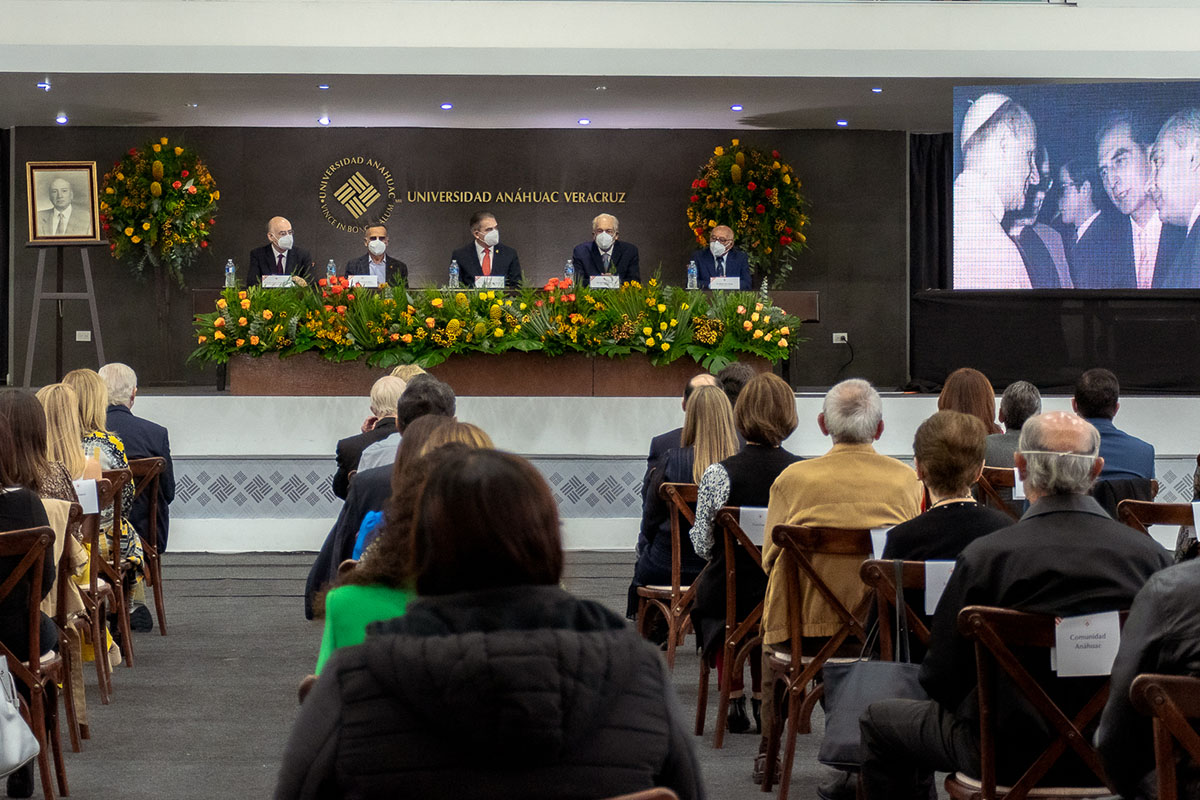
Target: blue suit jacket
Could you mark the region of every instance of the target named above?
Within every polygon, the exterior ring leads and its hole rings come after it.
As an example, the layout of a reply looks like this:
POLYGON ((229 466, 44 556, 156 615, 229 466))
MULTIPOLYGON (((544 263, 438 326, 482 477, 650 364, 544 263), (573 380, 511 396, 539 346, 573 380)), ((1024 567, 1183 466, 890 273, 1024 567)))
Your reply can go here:
MULTIPOLYGON (((639 253, 637 247, 629 243, 618 240, 613 244, 611 263, 622 284, 632 281, 640 281, 639 253)), ((574 249, 572 258, 577 280, 582 287, 587 285, 586 277, 604 274, 601 254, 597 245, 593 241, 579 244, 574 249)))
MULTIPOLYGON (((751 290, 754 286, 746 253, 735 248, 725 254, 725 274, 730 277, 739 277, 741 290, 751 290)), ((690 259, 696 262, 698 270, 698 284, 701 289, 708 289, 711 278, 720 276, 716 268, 715 259, 710 250, 706 248, 693 253, 690 259)))
MULTIPOLYGON (((1181 288, 1200 288, 1200 225, 1196 225, 1185 237, 1174 254, 1174 258, 1164 268, 1156 267, 1154 278, 1153 287, 1170 289, 1181 288)), ((1162 237, 1166 238, 1168 225, 1164 225, 1162 237)), ((1182 233, 1182 229, 1170 226, 1178 230, 1182 233)), ((1160 245, 1160 260, 1162 252, 1160 245)))
POLYGON ((1122 234, 1130 236, 1128 218, 1116 212, 1103 211, 1093 222, 1078 241, 1070 244, 1067 253, 1074 288, 1083 289, 1136 288, 1136 279, 1131 261, 1132 245, 1127 253, 1122 247, 1122 234))
MULTIPOLYGON (((159 478, 159 486, 157 512, 157 546, 160 552, 166 550, 169 530, 169 506, 175 495, 175 483, 167 428, 151 421, 135 416, 127 406, 117 404, 109 406, 106 415, 106 425, 109 431, 118 435, 124 444, 126 456, 130 461, 150 457, 162 457, 165 461, 165 467, 159 478)), ((143 493, 134 502, 129 514, 130 521, 139 534, 149 536, 149 496, 143 493)))
MULTIPOLYGON (((512 247, 498 243, 492 250, 492 276, 504 275, 506 288, 516 288, 522 280, 522 272, 517 253, 512 247)), ((461 283, 469 287, 474 286, 474 278, 482 275, 482 268, 476 248, 475 239, 466 245, 454 251, 451 258, 458 263, 461 283)))
POLYGON ((1104 466, 1099 478, 1103 480, 1140 478, 1147 479, 1154 479, 1154 447, 1145 441, 1117 429, 1111 419, 1095 418, 1088 418, 1087 421, 1096 427, 1100 435, 1100 455, 1105 461, 1104 466))

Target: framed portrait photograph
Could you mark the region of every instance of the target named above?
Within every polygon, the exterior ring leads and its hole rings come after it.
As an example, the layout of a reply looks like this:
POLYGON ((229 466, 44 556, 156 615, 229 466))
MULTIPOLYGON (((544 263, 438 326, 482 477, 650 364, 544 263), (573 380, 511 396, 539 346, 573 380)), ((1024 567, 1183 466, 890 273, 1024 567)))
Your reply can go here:
POLYGON ((26 162, 30 243, 50 245, 99 242, 100 238, 96 161, 61 161, 57 162, 26 162))

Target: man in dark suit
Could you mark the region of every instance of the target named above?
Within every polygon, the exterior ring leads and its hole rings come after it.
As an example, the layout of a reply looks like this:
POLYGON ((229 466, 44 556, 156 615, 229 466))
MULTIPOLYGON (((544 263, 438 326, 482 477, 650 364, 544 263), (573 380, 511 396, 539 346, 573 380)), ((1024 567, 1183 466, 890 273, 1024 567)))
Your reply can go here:
POLYGON ((592 225, 593 241, 578 244, 573 250, 573 261, 576 278, 580 286, 587 286, 591 276, 616 274, 622 284, 640 280, 639 254, 636 246, 619 240, 619 223, 616 217, 608 214, 601 214, 594 218, 592 225))
POLYGON ((738 277, 740 290, 752 290, 752 279, 747 254, 740 250, 734 249, 734 235, 732 229, 727 226, 719 225, 711 230, 709 248, 695 251, 690 258, 697 264, 699 289, 709 289, 712 277, 738 277))
POLYGON ((357 470, 360 456, 366 447, 396 432, 396 406, 407 384, 399 378, 388 375, 379 379, 373 384, 370 394, 371 416, 366 419, 359 434, 339 440, 336 446, 336 460, 337 466, 332 485, 334 495, 345 500, 350 484, 350 472, 357 470))
MULTIPOLYGON (((165 427, 131 414, 131 408, 137 395, 137 379, 133 369, 122 363, 110 363, 101 367, 99 373, 108 387, 109 401, 106 417, 106 427, 122 439, 127 457, 130 461, 142 458, 161 457, 165 462, 165 467, 159 478, 157 512, 157 547, 160 552, 166 551, 169 525, 169 505, 175 496, 175 484, 168 432, 165 427)), ((144 493, 135 500, 129 515, 131 524, 141 534, 149 536, 150 526, 149 513, 150 497, 144 493)))
POLYGON ((466 286, 474 286, 474 278, 481 276, 503 275, 507 288, 515 288, 521 283, 522 274, 518 256, 513 248, 500 245, 498 224, 494 215, 486 211, 478 211, 471 217, 470 226, 474 241, 452 252, 452 259, 458 263, 460 279, 466 286))
POLYGON ((268 244, 251 251, 246 278, 246 285, 258 285, 264 275, 295 275, 311 283, 312 259, 306 251, 293 247, 294 237, 291 223, 284 217, 274 217, 268 222, 267 229, 268 244))
POLYGON ((353 259, 346 264, 345 272, 346 276, 357 275, 373 275, 378 278, 379 282, 394 286, 407 278, 407 265, 402 261, 387 254, 388 241, 388 228, 382 224, 370 225, 364 229, 364 242, 368 252, 353 259))
POLYGON ((1073 286, 1080 289, 1137 288, 1133 270, 1119 263, 1119 243, 1123 227, 1129 226, 1126 218, 1114 212, 1101 210, 1102 192, 1096 170, 1081 160, 1075 159, 1062 166, 1059 173, 1062 190, 1059 200, 1059 211, 1063 223, 1074 226, 1074 237, 1067 249, 1067 253, 1073 286))
MULTIPOLYGON (((1023 427, 1016 462, 1031 506, 1020 522, 971 542, 961 554, 935 612, 930 649, 921 665, 920 680, 931 699, 926 701, 888 700, 871 704, 861 719, 864 796, 870 799, 927 797, 935 770, 979 775, 978 691, 974 643, 958 628, 958 613, 967 605, 985 605, 1059 616, 1083 615, 1126 609, 1151 575, 1170 564, 1169 554, 1153 540, 1112 520, 1087 492, 1103 466, 1097 430, 1080 417, 1063 411, 1033 416, 1023 427)), ((1011 785, 1050 741, 1047 725, 1009 683, 999 682, 994 703, 997 729, 1004 733, 996 743, 998 781, 1011 785)), ((1099 678, 1057 679, 1042 651, 1023 665, 1069 715, 1098 689, 1099 678)), ((1057 780, 1085 780, 1073 755, 1054 773, 1057 780)))
POLYGON ((1200 233, 1196 223, 1200 213, 1200 108, 1191 108, 1179 112, 1168 119, 1160 131, 1153 149, 1152 160, 1157 205, 1163 222, 1182 227, 1186 232, 1186 236, 1160 285, 1156 274, 1155 288, 1200 288, 1200 233))

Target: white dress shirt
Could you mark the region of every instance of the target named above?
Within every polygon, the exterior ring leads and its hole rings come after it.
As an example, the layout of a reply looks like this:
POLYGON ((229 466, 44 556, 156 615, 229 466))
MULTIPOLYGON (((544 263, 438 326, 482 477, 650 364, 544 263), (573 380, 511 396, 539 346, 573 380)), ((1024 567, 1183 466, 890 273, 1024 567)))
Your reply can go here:
POLYGON ((1133 238, 1134 258, 1137 281, 1137 288, 1142 289, 1152 288, 1155 268, 1162 228, 1162 222, 1156 210, 1144 226, 1139 226, 1131 215, 1129 219, 1133 238))
POLYGON ((975 174, 964 171, 955 179, 953 199, 953 288, 958 289, 1029 289, 1031 285, 1024 261, 1016 244, 1007 234, 1002 225, 1004 206, 998 195, 975 174))
POLYGON ((374 256, 369 254, 368 266, 370 275, 375 276, 380 284, 386 283, 386 273, 387 267, 386 252, 377 263, 374 256))

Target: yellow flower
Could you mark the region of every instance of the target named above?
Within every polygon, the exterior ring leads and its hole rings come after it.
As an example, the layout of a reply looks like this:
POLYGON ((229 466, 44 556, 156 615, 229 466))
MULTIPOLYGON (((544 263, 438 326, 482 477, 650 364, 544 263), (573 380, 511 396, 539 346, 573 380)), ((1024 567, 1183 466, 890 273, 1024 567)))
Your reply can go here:
POLYGON ((160 143, 162 146, 166 146, 169 142, 168 138, 164 137, 160 138, 160 143))
POLYGON ((238 294, 239 299, 246 299, 248 293, 244 290, 240 290, 238 294))
POLYGON ((207 340, 207 336, 201 335, 199 336, 198 337, 198 344, 204 344, 207 340))
POLYGON ((791 180, 790 175, 786 174, 784 174, 782 179, 785 184, 790 184, 791 180))
POLYGON ((708 227, 711 228, 715 228, 717 224, 715 220, 711 219, 709 220, 708 221, 708 227))
POLYGON ((154 144, 152 147, 153 151, 157 153, 157 152, 161 152, 161 146, 158 144, 154 144))
POLYGON ((767 315, 763 317, 763 322, 765 323, 769 323, 771 319, 772 318, 768 315, 767 315))
POLYGON ((126 227, 123 232, 125 236, 132 236, 135 230, 131 227, 126 227))
POLYGON ((781 336, 785 336, 790 335, 790 331, 788 327, 784 326, 785 327, 780 328, 779 332, 781 336))
POLYGON ((161 196, 162 192, 162 188, 159 182, 156 181, 151 183, 150 187, 150 191, 152 196, 157 197, 161 196))
POLYGON ((724 155, 724 148, 718 145, 714 150, 714 154, 718 157, 724 155))
POLYGON ((156 160, 152 162, 151 169, 153 180, 162 180, 164 173, 163 165, 161 161, 156 160))
POLYGON ((175 146, 174 151, 175 155, 178 156, 182 155, 183 151, 183 147, 175 146))
POLYGON ((652 335, 653 331, 649 326, 643 328, 643 335, 648 336, 652 335))
POLYGON ((249 299, 242 299, 240 303, 241 308, 245 310, 250 308, 251 303, 249 299))
POLYGON ((260 340, 258 336, 251 336, 249 341, 251 345, 258 345, 260 340))
POLYGON ((139 243, 141 241, 141 237, 139 236, 132 236, 131 238, 131 242, 135 244, 139 243))
POLYGON ((435 298, 431 301, 431 305, 437 308, 443 308, 443 302, 442 298, 435 298))
POLYGON ((753 338, 758 339, 763 337, 763 332, 760 330, 756 330, 755 329, 753 338))
POLYGON ((241 347, 245 344, 245 340, 240 338, 238 339, 237 339, 235 343, 237 347, 241 347))
POLYGON ((111 187, 106 187, 105 192, 105 193, 110 195, 115 194, 114 189, 111 187))
POLYGON ((651 278, 647 284, 651 287, 656 287, 658 284, 656 279, 655 278, 651 278))
POLYGON ((123 173, 119 172, 116 175, 117 180, 124 180, 124 176, 123 173))
POLYGON ((780 169, 780 165, 781 166, 779 161, 774 161, 772 165, 773 170, 774 169, 780 169))
POLYGON ((756 302, 755 306, 755 310, 760 312, 762 311, 764 307, 762 303, 760 302, 756 302))
POLYGON ((762 338, 767 342, 771 341, 772 337, 772 335, 771 334, 767 334, 762 338))
POLYGON ((245 317, 239 317, 238 322, 239 326, 243 326, 247 325, 247 318, 245 317))
POLYGON ((226 300, 223 298, 221 298, 217 301, 216 306, 221 309, 225 309, 228 305, 226 300))
POLYGON ((646 346, 651 347, 655 346, 655 342, 653 338, 648 338, 645 340, 646 346))
POLYGON ((262 318, 265 320, 271 320, 273 317, 273 312, 269 309, 265 309, 262 313, 262 318))
POLYGON ((504 330, 498 327, 494 330, 493 334, 495 338, 501 338, 504 334, 504 330))
POLYGON ((214 202, 215 200, 219 200, 220 196, 220 195, 219 191, 215 190, 211 193, 212 200, 213 198, 214 202))
POLYGON ((523 302, 521 302, 519 306, 519 310, 523 311, 527 309, 527 304, 523 302))
POLYGON ((678 322, 677 319, 671 319, 670 322, 670 326, 673 327, 677 326, 678 322))
POLYGON ((224 340, 226 338, 223 332, 216 330, 213 335, 214 341, 220 340, 224 340))
POLYGON ((495 292, 493 291, 488 291, 485 296, 486 296, 486 299, 491 300, 495 298, 495 292))
POLYGON ((664 341, 661 345, 661 349, 664 351, 668 351, 670 347, 670 343, 664 341))
POLYGON ((756 312, 752 313, 750 319, 754 322, 758 322, 760 318, 760 314, 756 312))
POLYGON ((149 222, 143 222, 142 227, 143 231, 148 231, 151 227, 149 222))
POLYGON ((686 310, 690 308, 689 304, 685 303, 681 303, 681 309, 686 310))
POLYGON ((657 305, 657 311, 660 313, 666 312, 667 308, 665 304, 661 303, 657 305))
POLYGON ((668 326, 669 325, 665 322, 661 322, 660 325, 660 330, 665 331, 667 330, 668 326))
POLYGON ((778 343, 779 347, 784 348, 786 348, 788 345, 786 338, 781 338, 778 343))
POLYGON ((735 147, 739 145, 740 141, 740 140, 735 138, 731 140, 731 145, 735 147))
POLYGON ((744 330, 748 331, 753 328, 753 324, 747 319, 743 324, 744 330))

